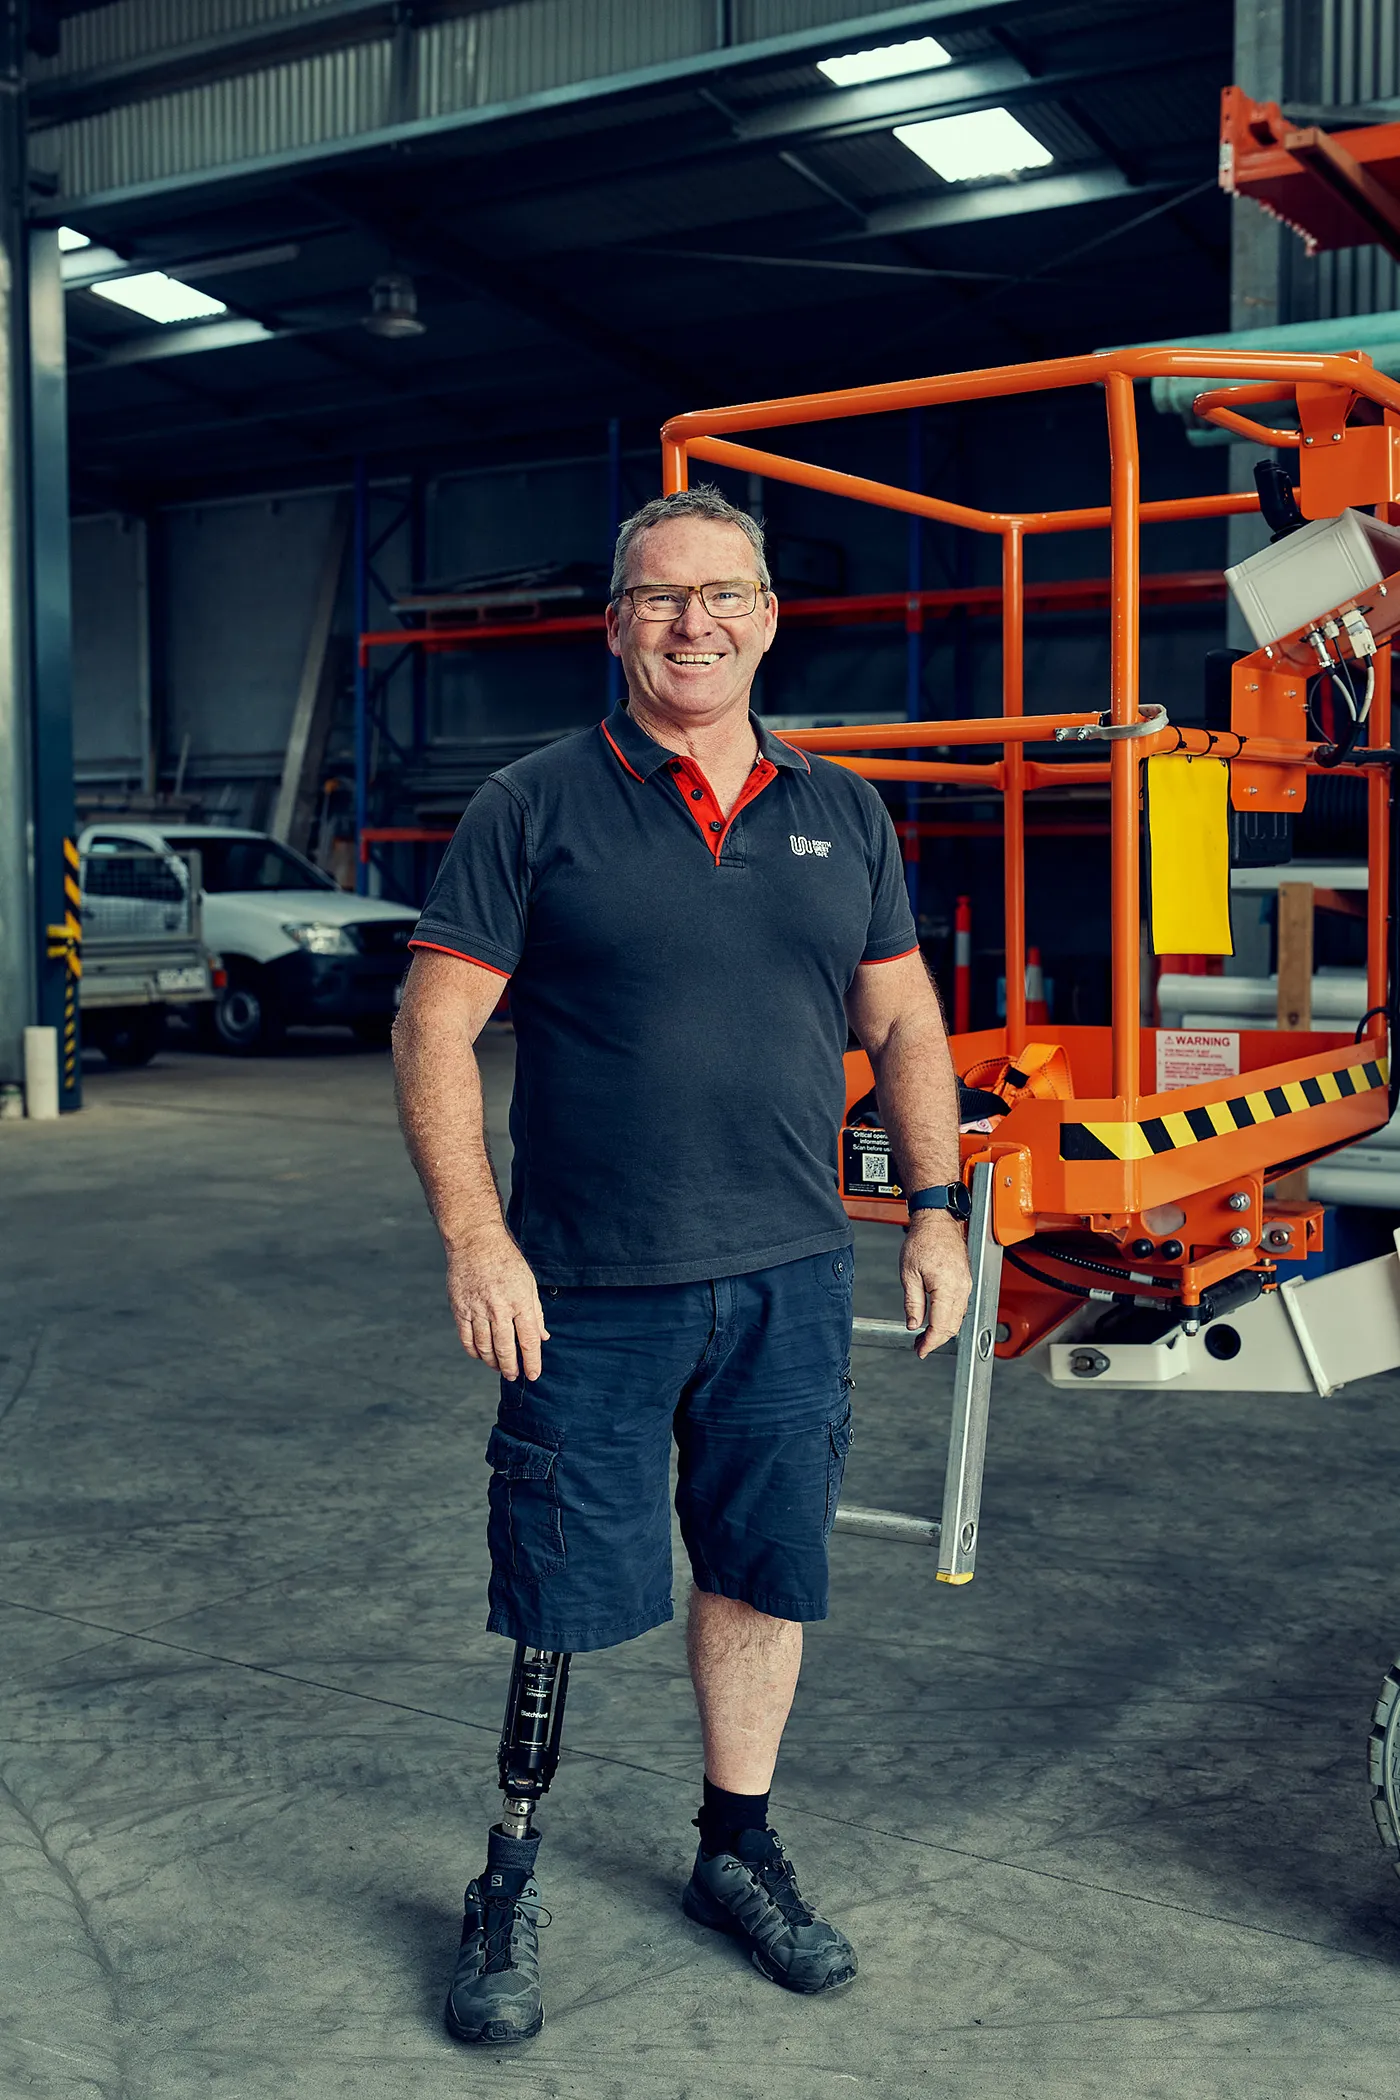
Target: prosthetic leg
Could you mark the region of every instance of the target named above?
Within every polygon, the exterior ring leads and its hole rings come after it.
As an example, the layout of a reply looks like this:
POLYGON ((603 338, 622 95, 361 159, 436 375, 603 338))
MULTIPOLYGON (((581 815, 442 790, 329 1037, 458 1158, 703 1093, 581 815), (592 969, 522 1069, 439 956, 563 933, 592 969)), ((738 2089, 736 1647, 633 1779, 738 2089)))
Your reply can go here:
POLYGON ((548 1790, 557 1769, 570 1659, 570 1655, 534 1648, 520 1641, 516 1646, 498 1754, 499 1781, 505 1798, 499 1833, 514 1843, 533 1847, 539 1843, 531 1824, 537 1803, 548 1790))
POLYGON ((521 1644, 516 1646, 499 1752, 499 1779, 505 1798, 502 1819, 489 1829, 486 1873, 467 1887, 461 1945, 445 2011, 447 2031, 457 2040, 494 2046, 528 2039, 539 2032, 543 2017, 539 1975, 537 1930, 541 1913, 533 1872, 541 1834, 532 1828, 533 1813, 556 1772, 570 1656, 521 1644))

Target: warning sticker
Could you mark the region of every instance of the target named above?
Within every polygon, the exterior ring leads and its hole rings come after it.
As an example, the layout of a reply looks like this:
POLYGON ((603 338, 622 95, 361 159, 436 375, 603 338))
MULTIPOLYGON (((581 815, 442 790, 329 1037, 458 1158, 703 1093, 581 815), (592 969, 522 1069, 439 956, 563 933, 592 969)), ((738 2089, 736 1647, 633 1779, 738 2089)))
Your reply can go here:
POLYGON ((1240 1070, 1238 1033, 1163 1029, 1157 1031, 1157 1066, 1156 1089, 1159 1093, 1203 1083, 1219 1078, 1237 1076, 1240 1070))
POLYGON ((842 1132, 842 1192, 846 1196, 899 1197, 904 1192, 895 1179, 888 1134, 883 1129, 846 1126, 842 1132))

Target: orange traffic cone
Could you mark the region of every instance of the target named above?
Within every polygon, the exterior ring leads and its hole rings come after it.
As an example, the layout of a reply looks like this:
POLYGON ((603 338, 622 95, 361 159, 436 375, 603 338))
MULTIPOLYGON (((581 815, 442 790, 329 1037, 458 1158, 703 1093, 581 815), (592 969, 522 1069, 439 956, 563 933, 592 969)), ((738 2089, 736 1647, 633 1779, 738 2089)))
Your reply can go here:
POLYGON ((1026 1023, 1043 1023, 1049 1020, 1040 952, 1037 946, 1031 946, 1028 951, 1026 970, 1026 1023))

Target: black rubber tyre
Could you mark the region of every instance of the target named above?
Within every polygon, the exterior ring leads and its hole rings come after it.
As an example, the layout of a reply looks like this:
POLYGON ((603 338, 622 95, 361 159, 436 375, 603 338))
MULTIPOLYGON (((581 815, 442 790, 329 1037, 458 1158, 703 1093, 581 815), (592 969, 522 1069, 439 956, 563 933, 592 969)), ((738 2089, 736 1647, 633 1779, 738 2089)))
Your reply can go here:
POLYGON ((392 1041, 393 1015, 387 1014, 361 1017, 351 1022, 352 1031, 357 1041, 364 1047, 382 1049, 390 1047, 392 1041))
POLYGON ((214 1000, 210 1024, 211 1046, 228 1054, 247 1056, 267 1053, 280 1047, 285 1033, 285 1024, 263 972, 251 966, 229 971, 229 981, 214 1000))
POLYGON ((163 1046, 165 1038, 165 1009, 154 1005, 112 1010, 99 1018, 94 1016, 86 1031, 88 1041, 101 1050, 109 1064, 126 1068, 137 1068, 148 1064, 163 1046))
POLYGON ((1400 1658, 1387 1671, 1373 1714, 1368 1750, 1368 1764, 1372 1795, 1372 1809, 1380 1839, 1394 1857, 1393 1864, 1400 1873, 1400 1658))

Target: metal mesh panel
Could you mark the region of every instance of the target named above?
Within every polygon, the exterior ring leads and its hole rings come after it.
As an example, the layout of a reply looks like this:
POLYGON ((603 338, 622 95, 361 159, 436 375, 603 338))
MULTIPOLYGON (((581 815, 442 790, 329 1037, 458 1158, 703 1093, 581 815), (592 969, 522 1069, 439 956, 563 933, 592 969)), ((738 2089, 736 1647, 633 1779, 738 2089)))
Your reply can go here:
POLYGON ((84 930, 88 938, 136 938, 189 931, 190 907, 187 886, 179 866, 158 853, 135 850, 87 855, 83 861, 81 875, 84 930))

